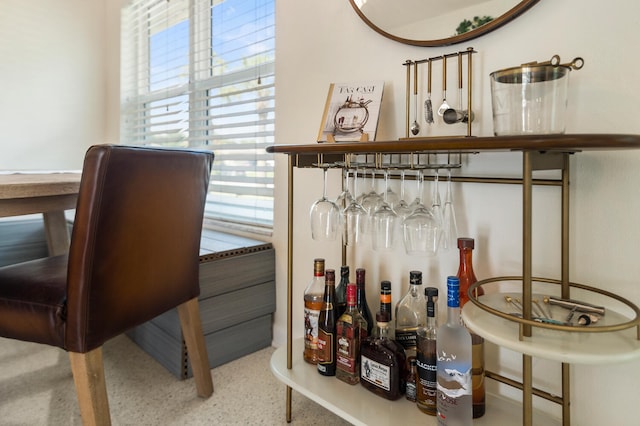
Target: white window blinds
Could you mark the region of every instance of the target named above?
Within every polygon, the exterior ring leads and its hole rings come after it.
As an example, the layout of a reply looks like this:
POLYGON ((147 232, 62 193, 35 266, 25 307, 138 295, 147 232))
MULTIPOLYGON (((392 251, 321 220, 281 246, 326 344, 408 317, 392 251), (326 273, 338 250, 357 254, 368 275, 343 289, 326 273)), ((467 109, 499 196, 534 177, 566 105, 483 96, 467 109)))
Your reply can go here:
POLYGON ((274 0, 133 0, 122 10, 121 133, 123 143, 189 147, 213 150, 216 156, 214 163, 206 212, 207 217, 223 221, 269 228, 273 220, 273 156, 265 152, 265 147, 274 143, 275 96, 274 65, 275 54, 274 29, 274 0))

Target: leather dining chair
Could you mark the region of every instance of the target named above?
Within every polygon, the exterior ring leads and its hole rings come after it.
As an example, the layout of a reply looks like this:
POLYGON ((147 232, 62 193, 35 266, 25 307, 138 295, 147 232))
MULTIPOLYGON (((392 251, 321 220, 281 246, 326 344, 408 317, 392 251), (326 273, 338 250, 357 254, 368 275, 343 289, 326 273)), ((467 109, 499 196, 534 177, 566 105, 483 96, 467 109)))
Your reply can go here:
POLYGON ((0 336, 59 347, 68 351, 83 424, 107 425, 111 422, 102 357, 102 346, 106 341, 176 306, 199 397, 209 397, 214 391, 198 306, 199 284, 199 250, 205 200, 214 155, 209 152, 112 145, 96 145, 88 149, 85 157, 68 254, 25 262, 0 268, 0 336))

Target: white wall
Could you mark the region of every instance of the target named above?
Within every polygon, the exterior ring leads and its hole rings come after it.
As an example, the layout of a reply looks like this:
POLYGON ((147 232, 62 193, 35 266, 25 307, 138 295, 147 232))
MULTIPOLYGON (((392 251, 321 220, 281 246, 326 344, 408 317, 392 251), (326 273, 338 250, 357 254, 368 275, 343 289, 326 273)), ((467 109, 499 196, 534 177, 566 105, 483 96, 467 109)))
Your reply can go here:
POLYGON ((0 128, 1 142, 0 169, 80 169, 85 149, 92 144, 105 142, 107 138, 106 103, 107 96, 105 43, 106 39, 105 0, 66 0, 1 0, 0 5, 0 107, 0 128))
MULTIPOLYGON (((640 61, 626 48, 636 41, 640 17, 640 3, 615 1, 609 4, 594 0, 542 1, 531 10, 503 28, 465 44, 440 48, 423 48, 401 45, 379 36, 361 22, 346 0, 316 1, 277 0, 277 142, 283 144, 314 143, 329 82, 385 79, 385 95, 378 139, 395 139, 404 135, 404 60, 435 56, 472 46, 479 52, 475 57, 476 135, 492 134, 488 73, 495 70, 534 60, 545 60, 557 52, 564 60, 583 55, 587 65, 571 76, 569 132, 640 133, 638 94, 640 82, 634 75, 640 61)), ((79 168, 85 150, 90 144, 118 141, 119 6, 126 0, 0 0, 0 136, 0 169, 79 168)), ((637 164, 640 151, 577 154, 572 163, 571 280, 604 287, 640 304, 640 288, 634 280, 640 273, 638 255, 640 197, 634 196, 640 180, 637 164)), ((519 188, 508 186, 468 184, 454 186, 461 232, 476 239, 475 267, 478 277, 518 273, 521 261, 519 188)), ((632 425, 637 400, 635 384, 640 382, 640 361, 618 365, 572 366, 572 397, 573 425, 632 425)), ((340 267, 340 248, 311 241, 306 217, 310 203, 321 194, 321 173, 311 170, 296 171, 294 250, 294 335, 302 336, 302 293, 310 277, 313 257, 325 256, 329 267, 340 267)), ((457 269, 456 253, 442 254, 436 261, 409 257, 400 251, 387 257, 363 250, 349 260, 352 267, 367 267, 370 306, 377 308, 376 295, 380 279, 391 279, 396 302, 406 290, 408 270, 419 269, 425 273, 425 282, 444 289, 444 277, 457 269)), ((536 229, 534 274, 551 276, 558 273, 557 246, 559 224, 552 212, 558 211, 557 190, 536 188, 536 229)), ((274 323, 274 345, 286 342, 286 156, 277 156, 275 242, 277 253, 277 311, 274 323)), ((519 154, 492 154, 469 158, 465 171, 490 171, 506 175, 519 168, 519 154)), ((503 368, 517 370, 520 356, 486 347, 491 358, 498 358, 503 368)), ((549 369, 543 380, 557 387, 558 365, 535 359, 534 373, 549 369)), ((339 192, 339 176, 332 172, 330 196, 339 192)))
MULTIPOLYGON (((430 57, 473 46, 479 53, 474 56, 477 122, 474 135, 492 135, 489 72, 535 60, 543 61, 558 53, 564 61, 582 55, 587 65, 571 75, 567 133, 640 133, 638 94, 640 83, 634 76, 640 60, 625 48, 637 40, 640 5, 634 2, 617 2, 605 5, 602 1, 588 0, 542 1, 509 25, 465 44, 440 48, 409 47, 385 39, 364 25, 346 1, 301 2, 294 0, 277 0, 277 142, 281 144, 314 143, 329 82, 384 79, 386 83, 378 140, 393 139, 404 136, 405 60, 430 57)), ((604 287, 640 304, 638 253, 640 197, 634 197, 640 178, 637 164, 640 152, 578 153, 572 161, 571 280, 604 287)), ((454 186, 461 232, 476 239, 475 266, 478 277, 520 273, 521 258, 521 197, 519 187, 468 184, 454 186)), ((634 383, 640 383, 640 361, 618 365, 572 366, 572 424, 583 425, 612 424, 631 425, 637 399, 634 383)), ((294 336, 302 336, 302 294, 312 272, 312 258, 325 257, 329 267, 340 268, 340 250, 336 244, 321 244, 311 240, 308 228, 308 207, 321 193, 321 172, 316 170, 295 171, 294 277, 294 336)), ((367 267, 369 304, 376 310, 379 280, 392 280, 394 301, 398 301, 408 286, 408 271, 415 268, 424 271, 426 283, 445 289, 445 276, 457 271, 456 253, 442 254, 436 261, 405 256, 400 249, 393 255, 383 255, 363 249, 348 259, 351 267, 367 267)), ((534 229, 534 274, 554 277, 559 275, 558 244, 559 223, 555 215, 559 208, 558 191, 552 188, 535 188, 534 197, 536 205, 534 229)), ((276 225, 274 239, 277 254, 278 306, 274 328, 276 345, 286 342, 286 214, 287 160, 284 154, 276 159, 276 225)), ((502 175, 520 167, 520 154, 492 154, 470 158, 466 170, 492 170, 502 175)), ((535 359, 534 374, 547 370, 542 379, 558 392, 559 365, 535 359)), ((500 357, 501 368, 517 371, 521 356, 487 346, 489 357, 500 357)), ((330 196, 339 193, 339 174, 334 172, 330 196)), ((497 361, 487 361, 491 368, 497 361)))

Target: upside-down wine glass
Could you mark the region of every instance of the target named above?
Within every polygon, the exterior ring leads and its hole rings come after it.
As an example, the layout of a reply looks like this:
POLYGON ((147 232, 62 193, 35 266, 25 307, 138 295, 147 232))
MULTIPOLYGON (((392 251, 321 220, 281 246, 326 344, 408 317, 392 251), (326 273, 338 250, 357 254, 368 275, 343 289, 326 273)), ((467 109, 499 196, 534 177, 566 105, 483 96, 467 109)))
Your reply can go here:
MULTIPOLYGON (((385 181, 385 190, 382 195, 382 199, 395 211, 395 207, 399 204, 400 200, 400 196, 395 192, 394 192, 392 187, 389 183, 385 181)), ((385 180, 387 180, 389 174, 389 170, 385 168, 385 180)))
POLYGON ((352 193, 351 195, 349 181, 350 170, 345 167, 343 170, 343 190, 336 199, 335 204, 337 205, 341 212, 350 204, 353 198, 352 193))
POLYGON ((385 169, 385 198, 375 211, 372 217, 372 248, 375 250, 388 250, 393 248, 395 235, 396 231, 395 230, 397 220, 397 216, 391 207, 388 202, 388 197, 389 171, 385 169))
POLYGON ((393 207, 394 211, 398 217, 401 221, 403 220, 412 213, 412 210, 407 203, 405 199, 405 169, 401 169, 401 182, 400 195, 398 203, 393 207))
POLYGON ((323 175, 323 196, 312 204, 310 211, 310 218, 312 238, 318 241, 332 241, 336 239, 340 229, 341 215, 338 206, 332 201, 328 199, 326 195, 327 183, 327 173, 328 165, 322 163, 323 175))
POLYGON ((443 213, 442 212, 441 199, 439 189, 439 173, 438 169, 435 169, 435 173, 433 183, 432 204, 431 211, 434 217, 438 222, 438 223, 442 224, 443 213))
MULTIPOLYGON (((348 206, 342 211, 343 233, 343 241, 345 245, 352 246, 362 242, 365 228, 368 217, 367 213, 361 205, 360 205, 355 197, 351 197, 351 200, 348 206)), ((357 194, 357 178, 358 174, 357 169, 354 169, 354 194, 357 194)))
POLYGON ((448 250, 457 248, 457 240, 458 236, 457 225, 452 195, 451 182, 451 171, 449 168, 448 172, 447 187, 444 204, 443 211, 441 246, 444 250, 448 250))
MULTIPOLYGON (((418 202, 412 214, 404 219, 402 226, 405 249, 406 253, 410 255, 418 255, 422 254, 431 257, 436 255, 438 250, 440 233, 440 225, 434 217, 430 210, 424 206, 421 202, 418 202)), ((420 169, 418 177, 418 198, 422 192, 423 179, 424 177, 422 171, 420 169)))

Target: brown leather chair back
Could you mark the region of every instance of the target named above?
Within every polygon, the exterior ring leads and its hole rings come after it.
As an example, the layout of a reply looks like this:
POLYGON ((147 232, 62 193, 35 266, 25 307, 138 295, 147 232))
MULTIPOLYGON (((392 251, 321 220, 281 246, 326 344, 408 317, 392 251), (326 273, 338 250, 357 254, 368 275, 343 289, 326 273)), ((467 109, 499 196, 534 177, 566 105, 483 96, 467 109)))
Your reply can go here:
POLYGON ((65 344, 67 350, 84 353, 102 345, 105 341, 166 311, 198 295, 199 250, 205 202, 213 157, 213 153, 207 152, 112 145, 100 145, 89 148, 85 158, 69 254, 68 271, 67 318, 65 344))

